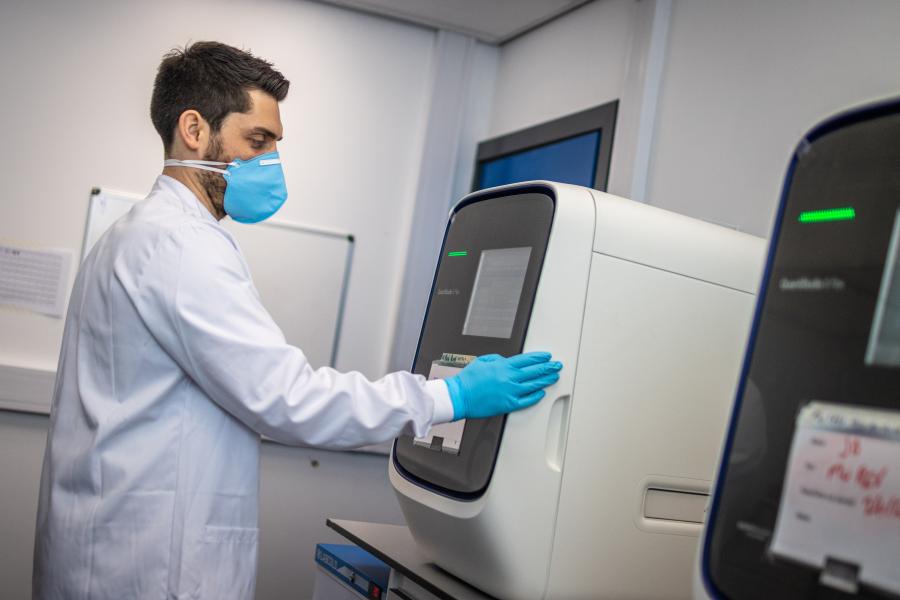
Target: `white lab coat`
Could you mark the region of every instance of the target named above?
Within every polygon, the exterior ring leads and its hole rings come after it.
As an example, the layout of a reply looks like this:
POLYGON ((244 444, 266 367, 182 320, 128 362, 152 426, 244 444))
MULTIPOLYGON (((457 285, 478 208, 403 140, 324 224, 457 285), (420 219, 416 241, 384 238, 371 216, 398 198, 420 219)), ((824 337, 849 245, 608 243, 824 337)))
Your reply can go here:
MULTIPOLYGON (((260 433, 284 443, 346 448, 386 441, 402 433, 425 434, 430 426, 453 418, 445 383, 399 372, 372 383, 358 373, 341 374, 329 368, 312 369, 300 349, 290 346, 261 303, 238 245, 183 184, 161 175, 149 196, 104 234, 83 264, 72 293, 62 345, 42 477, 35 547, 34 596, 43 599, 244 599, 253 597, 256 572, 260 433)), ((298 257, 273 257, 288 264, 298 257)))

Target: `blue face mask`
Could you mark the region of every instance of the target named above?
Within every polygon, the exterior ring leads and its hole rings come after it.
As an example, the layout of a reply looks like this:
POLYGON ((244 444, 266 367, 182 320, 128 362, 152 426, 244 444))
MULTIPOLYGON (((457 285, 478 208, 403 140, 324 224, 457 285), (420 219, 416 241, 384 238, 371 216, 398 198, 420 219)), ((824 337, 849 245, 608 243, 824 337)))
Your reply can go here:
POLYGON ((287 191, 280 158, 276 151, 257 156, 246 161, 236 159, 229 163, 215 161, 167 159, 164 166, 177 166, 195 168, 220 173, 226 179, 226 188, 224 196, 224 210, 234 220, 243 223, 255 223, 265 220, 277 212, 287 199, 287 191), (224 169, 216 167, 225 165, 224 169))

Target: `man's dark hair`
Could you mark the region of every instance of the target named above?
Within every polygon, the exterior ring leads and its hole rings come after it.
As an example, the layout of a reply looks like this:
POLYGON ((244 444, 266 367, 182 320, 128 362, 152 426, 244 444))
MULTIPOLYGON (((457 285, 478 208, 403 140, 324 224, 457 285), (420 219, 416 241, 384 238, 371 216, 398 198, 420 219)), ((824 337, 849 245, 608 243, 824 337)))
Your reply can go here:
POLYGON ((248 112, 252 106, 248 90, 259 89, 281 102, 288 93, 289 81, 269 63, 245 51, 217 42, 206 41, 193 43, 183 49, 175 49, 164 55, 155 79, 150 109, 152 123, 162 139, 166 152, 170 151, 179 117, 185 110, 196 109, 210 125, 213 132, 218 132, 226 116, 233 112, 248 112))

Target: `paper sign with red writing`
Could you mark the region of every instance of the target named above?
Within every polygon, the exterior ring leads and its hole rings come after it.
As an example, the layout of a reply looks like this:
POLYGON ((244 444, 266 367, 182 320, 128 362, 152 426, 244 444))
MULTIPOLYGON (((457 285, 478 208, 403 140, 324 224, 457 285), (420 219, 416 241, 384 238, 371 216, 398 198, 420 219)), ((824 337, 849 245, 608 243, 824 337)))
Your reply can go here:
POLYGON ((822 569, 829 559, 856 566, 859 582, 895 593, 900 592, 900 411, 888 411, 811 401, 798 414, 771 550, 776 555, 822 569))

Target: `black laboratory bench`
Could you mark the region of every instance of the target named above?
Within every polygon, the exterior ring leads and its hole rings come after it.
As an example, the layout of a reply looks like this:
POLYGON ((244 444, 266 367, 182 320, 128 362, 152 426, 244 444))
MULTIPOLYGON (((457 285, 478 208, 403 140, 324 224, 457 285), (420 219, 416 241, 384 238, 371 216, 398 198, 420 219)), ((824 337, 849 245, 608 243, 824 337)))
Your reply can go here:
POLYGON ((407 526, 333 519, 327 519, 326 525, 348 540, 372 554, 392 568, 389 587, 391 600, 424 600, 433 598, 443 600, 490 600, 494 598, 474 588, 438 567, 421 554, 407 526))

